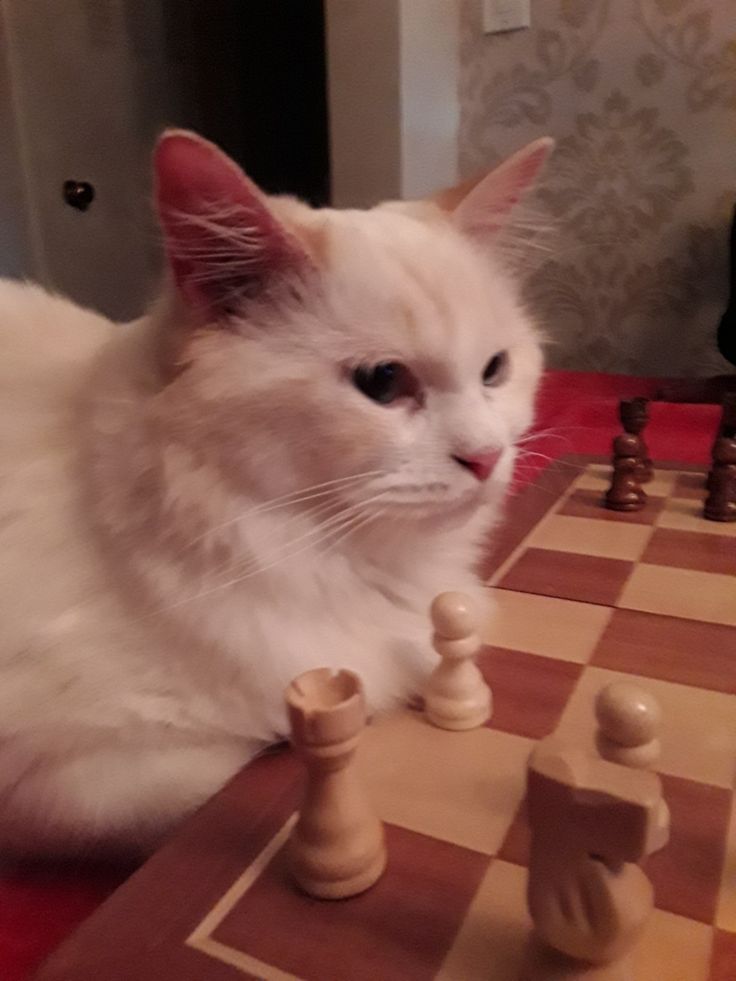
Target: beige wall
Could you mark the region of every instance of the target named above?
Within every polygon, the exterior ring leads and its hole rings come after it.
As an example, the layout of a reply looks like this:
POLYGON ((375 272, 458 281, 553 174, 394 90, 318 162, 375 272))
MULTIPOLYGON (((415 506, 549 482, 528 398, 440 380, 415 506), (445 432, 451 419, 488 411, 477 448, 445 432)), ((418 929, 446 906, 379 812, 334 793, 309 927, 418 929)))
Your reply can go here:
POLYGON ((326 0, 329 105, 333 204, 339 207, 369 206, 387 198, 416 198, 455 181, 457 173, 457 140, 459 117, 458 86, 458 0, 326 0))
POLYGON ((399 38, 397 0, 376 0, 370 5, 343 0, 326 0, 327 63, 332 199, 337 207, 355 207, 370 206, 380 199, 399 196, 401 180, 399 38))
POLYGON ((728 368, 715 351, 714 331, 726 300, 726 253, 730 212, 736 200, 736 2, 732 0, 532 0, 532 29, 503 35, 481 33, 479 0, 461 0, 460 83, 461 121, 459 151, 461 172, 470 173, 544 133, 557 137, 558 147, 540 203, 554 218, 553 250, 533 278, 530 298, 555 343, 549 353, 553 365, 639 374, 693 374, 728 368))

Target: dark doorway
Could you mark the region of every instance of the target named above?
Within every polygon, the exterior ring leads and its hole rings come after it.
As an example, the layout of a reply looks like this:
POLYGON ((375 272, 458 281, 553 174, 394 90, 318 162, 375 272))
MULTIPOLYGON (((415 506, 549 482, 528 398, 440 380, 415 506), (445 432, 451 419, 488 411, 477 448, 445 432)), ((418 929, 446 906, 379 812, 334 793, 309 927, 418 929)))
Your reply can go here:
POLYGON ((267 192, 289 192, 317 205, 329 203, 329 161, 325 50, 325 16, 321 0, 185 0, 164 0, 167 46, 178 77, 173 81, 179 107, 177 123, 192 127, 221 146, 243 166, 250 176, 267 192))

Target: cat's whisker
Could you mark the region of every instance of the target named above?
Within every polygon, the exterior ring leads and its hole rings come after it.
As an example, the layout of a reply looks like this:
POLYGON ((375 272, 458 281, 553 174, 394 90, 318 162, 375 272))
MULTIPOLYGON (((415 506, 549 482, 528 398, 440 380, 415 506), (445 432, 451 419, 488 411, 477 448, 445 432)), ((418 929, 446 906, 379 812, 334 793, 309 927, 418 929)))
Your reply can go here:
POLYGON ((517 464, 523 465, 526 460, 532 458, 543 461, 551 466, 561 469, 566 468, 574 470, 580 470, 579 465, 572 461, 568 461, 557 457, 553 457, 547 454, 529 451, 517 457, 517 464))
POLYGON ((563 430, 559 427, 536 430, 525 434, 516 441, 517 445, 526 443, 546 437, 557 437, 562 439, 566 438, 563 434, 563 430))
POLYGON ((553 458, 547 454, 529 450, 521 451, 517 456, 516 461, 516 465, 522 465, 528 461, 535 460, 540 460, 547 463, 552 462, 553 458))
POLYGON ((360 530, 371 522, 382 517, 385 512, 385 509, 379 509, 370 513, 361 521, 355 524, 350 528, 339 538, 328 545, 323 554, 327 554, 331 551, 333 551, 347 539, 351 535, 360 530))
MULTIPOLYGON (((384 491, 360 502, 343 509, 337 514, 330 517, 296 538, 281 544, 278 549, 284 551, 284 555, 276 559, 277 563, 290 556, 290 550, 293 546, 310 539, 335 525, 339 525, 344 521, 359 513, 368 505, 385 497, 388 492, 384 491)), ((251 559, 244 561, 244 569, 247 570, 255 565, 251 559)), ((307 544, 307 548, 318 543, 319 539, 315 542, 307 544)))
MULTIPOLYGON (((313 507, 287 517, 284 523, 280 523, 278 528, 273 529, 269 539, 260 539, 250 543, 250 549, 257 551, 271 547, 279 551, 287 550, 295 544, 305 541, 333 523, 337 523, 364 506, 364 502, 358 502, 346 507, 334 500, 322 501, 313 507), (326 515, 323 519, 294 539, 285 541, 277 541, 283 534, 284 528, 295 522, 318 518, 322 515, 326 515), (272 545, 273 539, 277 540, 276 544, 272 545), (335 514, 335 507, 339 509, 335 514)), ((206 575, 210 581, 219 575, 226 574, 232 575, 233 571, 239 568, 244 571, 254 564, 251 556, 238 559, 229 559, 207 570, 206 575)), ((374 498, 367 498, 368 503, 374 498)))
MULTIPOLYGON (((264 565, 247 566, 241 574, 223 583, 219 583, 188 598, 149 614, 151 616, 167 612, 180 606, 206 598, 211 595, 237 585, 246 580, 270 570, 286 561, 294 558, 311 549, 315 549, 332 535, 346 530, 364 516, 361 510, 347 517, 341 514, 341 520, 333 525, 329 522, 324 523, 311 531, 308 535, 302 536, 289 544, 294 545, 331 525, 329 531, 314 541, 310 541, 295 551, 289 551, 264 565)), ((361 508, 379 498, 385 496, 384 492, 362 503, 361 508)), ((374 518, 378 514, 372 512, 368 517, 374 518)), ((360 507, 355 504, 354 508, 360 507)))
MULTIPOLYGON (((334 509, 340 509, 340 513, 344 514, 346 509, 333 499, 329 499, 326 501, 322 501, 318 504, 294 514, 287 516, 285 520, 280 526, 281 532, 285 528, 295 523, 307 520, 315 520, 325 516, 324 520, 337 516, 334 509)), ((235 560, 231 558, 209 569, 207 574, 211 578, 219 573, 229 573, 245 560, 235 560)), ((259 547, 267 547, 268 543, 261 540, 257 543, 259 547)))
POLYGON ((554 440, 559 444, 558 449, 567 450, 572 453, 574 444, 572 439, 567 433, 557 430, 550 429, 523 437, 516 442, 517 449, 521 452, 526 452, 530 446, 540 444, 544 445, 549 441, 554 440))
POLYGON ((263 514, 275 510, 292 506, 332 494, 339 490, 350 488, 369 478, 384 475, 385 470, 371 470, 326 481, 302 488, 270 499, 210 528, 196 537, 183 548, 182 553, 198 545, 201 541, 253 516, 263 514))

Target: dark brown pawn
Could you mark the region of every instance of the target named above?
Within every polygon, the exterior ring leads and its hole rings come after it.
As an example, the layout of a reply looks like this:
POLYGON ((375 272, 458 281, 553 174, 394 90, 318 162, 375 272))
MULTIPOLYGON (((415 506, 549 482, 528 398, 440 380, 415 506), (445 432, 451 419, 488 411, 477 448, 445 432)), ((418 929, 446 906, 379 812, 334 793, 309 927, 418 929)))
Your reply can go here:
POLYGON ((641 462, 639 437, 632 434, 622 434, 614 439, 613 447, 614 451, 612 483, 606 494, 605 503, 607 508, 618 511, 639 511, 645 506, 647 498, 640 485, 638 476, 641 462))
POLYGON ((705 488, 710 491, 711 487, 711 477, 716 461, 716 448, 720 439, 724 437, 732 439, 736 438, 736 392, 727 393, 723 398, 722 403, 722 412, 711 451, 713 466, 706 479, 705 488))
POLYGON ((648 450, 642 434, 649 420, 648 406, 649 400, 643 397, 622 400, 619 404, 619 416, 623 427, 626 433, 637 436, 640 440, 639 461, 639 484, 649 482, 653 476, 653 466, 652 461, 648 454, 648 450))
POLYGON ((715 442, 713 453, 714 462, 708 477, 708 487, 709 493, 704 506, 704 517, 709 520, 725 522, 730 521, 736 521, 736 438, 720 437, 715 442))

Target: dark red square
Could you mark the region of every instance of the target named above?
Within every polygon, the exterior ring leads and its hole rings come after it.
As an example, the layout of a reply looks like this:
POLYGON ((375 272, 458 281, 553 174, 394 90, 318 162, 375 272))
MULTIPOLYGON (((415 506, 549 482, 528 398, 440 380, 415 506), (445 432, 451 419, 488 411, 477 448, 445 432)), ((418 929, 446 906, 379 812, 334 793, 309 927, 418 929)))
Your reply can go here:
POLYGON ((344 901, 320 901, 298 893, 289 878, 285 854, 281 851, 214 932, 215 939, 272 966, 310 981, 324 981, 328 978, 349 978, 354 981, 428 981, 436 975, 462 922, 471 901, 492 860, 489 856, 390 825, 386 826, 389 863, 385 874, 371 890, 344 901))
POLYGON ((613 670, 729 693, 736 693, 736 658, 734 654, 734 629, 728 626, 625 609, 615 609, 607 626, 592 655, 591 664, 613 670))
POLYGON ((705 485, 707 475, 703 472, 679 473, 675 480, 672 496, 678 498, 697 500, 705 500, 707 493, 705 485))
POLYGON ((708 981, 733 981, 736 977, 736 934, 717 929, 714 932, 711 967, 708 981))
MULTIPOLYGON (((728 790, 668 775, 661 775, 664 796, 670 810, 671 819, 670 840, 662 850, 645 860, 644 867, 654 886, 656 907, 709 924, 714 920, 725 853, 725 846, 732 795, 728 790)), ((527 867, 529 861, 530 835, 525 804, 521 804, 498 853, 497 858, 527 867)))
POLYGON ((646 504, 640 511, 622 512, 611 510, 605 507, 604 498, 604 493, 590 489, 581 488, 572 492, 557 512, 563 515, 591 518, 607 521, 614 521, 632 524, 645 524, 650 525, 654 523, 664 504, 664 498, 648 496, 646 504))
POLYGON ((529 862, 531 835, 527 814, 526 801, 524 798, 507 832, 497 856, 500 859, 520 866, 527 867, 529 862))
POLYGON ((706 923, 712 923, 715 915, 724 861, 732 791, 665 774, 661 776, 664 795, 670 810, 671 824, 670 840, 665 847, 646 861, 645 868, 654 886, 656 907, 706 923))
POLYGON ((641 562, 729 575, 736 575, 736 539, 723 535, 714 534, 710 532, 696 532, 656 527, 641 558, 641 562))
POLYGON ((492 728, 533 739, 539 739, 552 733, 573 690, 582 670, 582 665, 516 650, 494 647, 484 649, 477 662, 493 693, 493 715, 488 725, 492 728))
POLYGON ((633 562, 579 553, 528 547, 498 584, 501 588, 611 606, 615 604, 633 568, 633 562))

